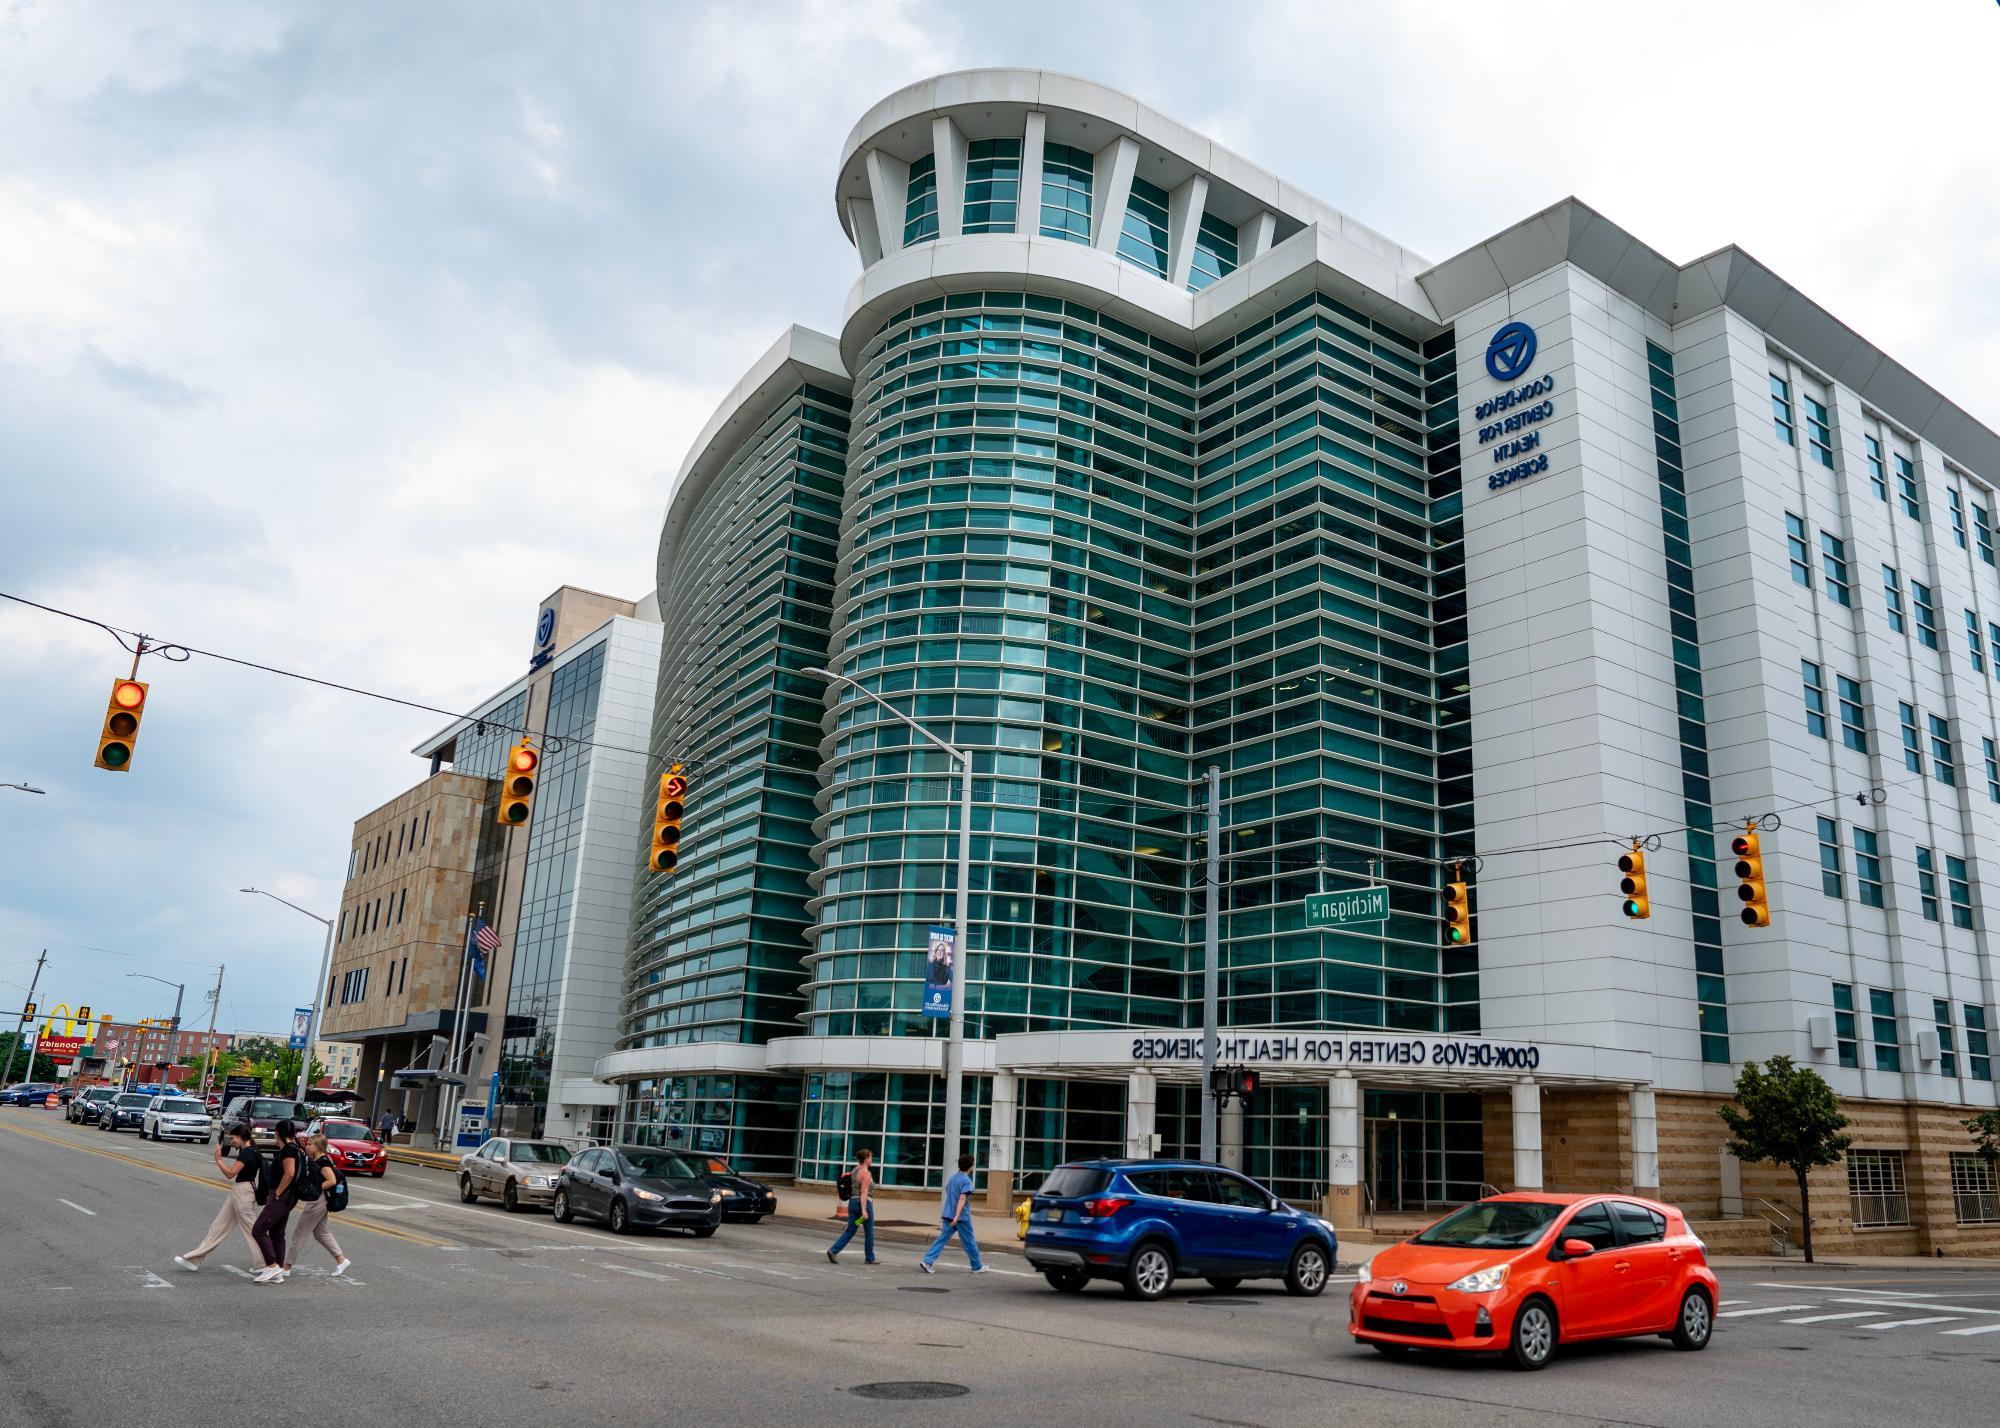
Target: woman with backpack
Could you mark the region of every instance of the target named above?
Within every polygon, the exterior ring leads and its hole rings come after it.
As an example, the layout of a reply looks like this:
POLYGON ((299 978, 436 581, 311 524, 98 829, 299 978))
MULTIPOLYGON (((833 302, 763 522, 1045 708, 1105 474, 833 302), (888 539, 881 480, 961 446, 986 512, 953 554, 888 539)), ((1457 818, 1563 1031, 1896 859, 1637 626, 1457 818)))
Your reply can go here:
POLYGON ((864 1264, 871 1265, 878 1263, 875 1253, 875 1230, 872 1211, 872 1149, 862 1148, 857 1153, 857 1161, 851 1172, 842 1174, 837 1188, 846 1204, 846 1226, 826 1252, 829 1263, 836 1263, 839 1252, 845 1248, 859 1229, 864 1232, 864 1264))
POLYGON ((322 1133, 309 1137, 310 1158, 300 1185, 299 1217, 291 1232, 288 1253, 282 1269, 287 1276, 291 1273, 296 1254, 309 1238, 316 1240, 336 1261, 331 1277, 341 1278, 351 1266, 351 1260, 343 1254, 328 1225, 328 1214, 345 1204, 345 1180, 330 1158, 327 1139, 322 1133))
POLYGON ((278 1148, 266 1167, 263 1206, 252 1229, 252 1235, 266 1264, 252 1282, 261 1283, 282 1282, 286 1276, 285 1255, 287 1221, 305 1177, 306 1156, 296 1139, 296 1130, 289 1118, 277 1122, 275 1129, 278 1148))
POLYGON ((257 1217, 256 1186, 261 1169, 261 1157, 253 1145, 250 1127, 238 1124, 226 1132, 229 1148, 225 1149, 220 1137, 214 1148, 213 1157, 218 1173, 229 1182, 228 1195, 200 1246, 184 1255, 175 1255, 175 1263, 188 1272, 197 1272, 203 1260, 223 1244, 232 1228, 239 1231, 255 1252, 261 1253, 261 1249, 252 1237, 252 1228, 257 1217))

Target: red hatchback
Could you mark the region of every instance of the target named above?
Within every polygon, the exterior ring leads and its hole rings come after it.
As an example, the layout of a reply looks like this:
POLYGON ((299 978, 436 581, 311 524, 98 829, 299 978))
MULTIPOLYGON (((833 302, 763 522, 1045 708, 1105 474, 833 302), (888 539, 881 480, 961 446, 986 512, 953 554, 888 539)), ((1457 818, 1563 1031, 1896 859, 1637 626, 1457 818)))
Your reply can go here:
POLYGON ((326 1135, 329 1145, 329 1156, 335 1165, 345 1172, 383 1177, 388 1163, 386 1149, 370 1126, 360 1120, 328 1118, 312 1122, 307 1132, 326 1135))
POLYGON ((1501 1351, 1520 1369, 1538 1369, 1547 1365, 1559 1342, 1642 1335, 1670 1338, 1679 1349, 1705 1348, 1714 1324, 1719 1284, 1706 1262, 1705 1248, 1675 1207, 1631 1196, 1518 1194, 1493 1197, 1462 1208, 1405 1242, 1383 1249, 1361 1271, 1350 1297, 1350 1334, 1384 1353, 1399 1354, 1411 1348, 1501 1351))

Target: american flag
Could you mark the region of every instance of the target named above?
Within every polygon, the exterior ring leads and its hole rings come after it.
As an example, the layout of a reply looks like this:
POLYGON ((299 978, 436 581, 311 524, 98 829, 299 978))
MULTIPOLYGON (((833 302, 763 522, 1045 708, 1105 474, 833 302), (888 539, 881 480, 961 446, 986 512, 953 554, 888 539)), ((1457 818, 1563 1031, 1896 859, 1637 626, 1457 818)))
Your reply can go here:
POLYGON ((486 975, 486 956, 497 952, 501 944, 497 932, 481 917, 476 919, 471 938, 474 948, 474 972, 483 980, 486 975))

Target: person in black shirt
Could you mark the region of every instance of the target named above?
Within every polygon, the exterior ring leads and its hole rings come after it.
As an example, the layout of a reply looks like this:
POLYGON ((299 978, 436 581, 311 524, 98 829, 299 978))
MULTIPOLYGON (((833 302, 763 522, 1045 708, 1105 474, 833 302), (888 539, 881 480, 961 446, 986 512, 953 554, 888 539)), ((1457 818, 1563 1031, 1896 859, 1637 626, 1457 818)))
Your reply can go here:
POLYGON ((254 1253, 262 1253, 251 1232, 258 1214, 255 1198, 255 1187, 263 1159, 252 1143, 248 1126, 232 1127, 225 1137, 228 1149, 220 1139, 212 1151, 216 1169, 229 1184, 227 1197, 217 1213, 202 1244, 190 1253, 175 1256, 175 1263, 188 1272, 197 1272, 202 1261, 224 1243, 232 1226, 239 1230, 254 1253))
POLYGON ((297 1181, 307 1172, 306 1156, 296 1140, 294 1123, 286 1119, 276 1123, 275 1132, 278 1143, 272 1166, 265 1172, 265 1181, 269 1187, 266 1200, 252 1227, 251 1234, 264 1261, 264 1267, 253 1281, 259 1283, 282 1282, 287 1275, 284 1268, 287 1224, 295 1201, 297 1181))

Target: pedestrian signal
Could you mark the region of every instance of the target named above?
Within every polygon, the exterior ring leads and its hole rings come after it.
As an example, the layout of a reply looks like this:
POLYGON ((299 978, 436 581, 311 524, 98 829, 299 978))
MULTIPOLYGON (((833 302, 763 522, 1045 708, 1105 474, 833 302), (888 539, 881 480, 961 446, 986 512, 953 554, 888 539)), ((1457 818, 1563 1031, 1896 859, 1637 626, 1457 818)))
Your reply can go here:
POLYGON ((1636 838, 1631 849, 1620 857, 1618 864, 1621 875, 1620 890, 1623 897, 1622 911, 1627 918, 1637 920, 1650 918, 1650 903, 1647 888, 1647 877, 1644 851, 1636 838))
POLYGON ((495 820, 504 825, 524 825, 529 819, 538 776, 540 752, 525 735, 510 751, 503 779, 502 795, 495 820))
POLYGON ((676 763, 660 776, 649 862, 649 867, 656 872, 674 872, 678 863, 682 819, 684 814, 686 783, 680 764, 676 763))
POLYGON ((149 685, 132 679, 119 679, 114 682, 101 732, 95 767, 116 772, 129 771, 135 742, 145 707, 149 685))
POLYGON ((1736 859, 1734 870, 1739 882, 1738 895, 1742 905, 1740 914, 1743 924, 1753 927, 1766 927, 1771 922, 1759 839, 1752 824, 1732 841, 1731 848, 1736 859))

